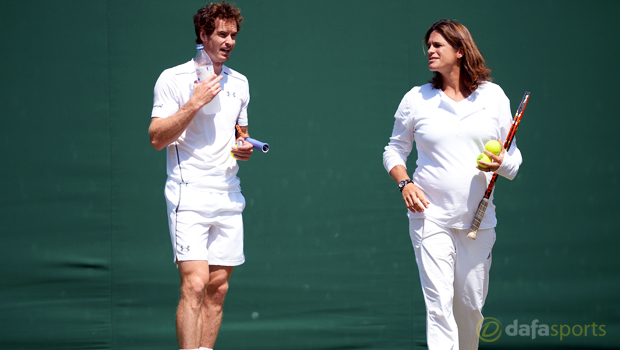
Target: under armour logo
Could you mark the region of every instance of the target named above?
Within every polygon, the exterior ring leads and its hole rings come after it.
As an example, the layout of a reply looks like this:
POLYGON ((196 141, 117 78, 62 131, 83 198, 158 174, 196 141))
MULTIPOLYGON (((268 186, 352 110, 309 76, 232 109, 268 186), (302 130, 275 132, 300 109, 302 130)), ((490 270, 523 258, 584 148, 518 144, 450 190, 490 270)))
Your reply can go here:
POLYGON ((190 247, 188 244, 185 248, 183 245, 178 245, 178 248, 179 252, 188 252, 190 251, 190 247))
POLYGON ((488 260, 489 258, 490 260, 491 254, 490 252, 487 258, 488 260))

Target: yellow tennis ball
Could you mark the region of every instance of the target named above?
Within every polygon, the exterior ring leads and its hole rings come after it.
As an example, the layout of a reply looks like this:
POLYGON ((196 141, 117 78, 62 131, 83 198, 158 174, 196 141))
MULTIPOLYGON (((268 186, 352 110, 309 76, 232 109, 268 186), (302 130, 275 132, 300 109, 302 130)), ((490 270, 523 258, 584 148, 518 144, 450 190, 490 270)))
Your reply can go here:
MULTIPOLYGON (((243 145, 243 141, 241 140, 240 140, 232 147, 241 147, 243 145)), ((233 158, 236 159, 236 158, 231 150, 231 153, 230 153, 233 158)))
POLYGON ((490 152, 494 154, 494 155, 498 155, 501 151, 502 147, 498 140, 489 140, 485 145, 485 149, 490 152))
POLYGON ((479 161, 483 161, 488 163, 492 163, 492 161, 486 154, 482 153, 477 157, 477 164, 481 167, 483 168, 487 168, 488 167, 484 165, 479 162, 479 161))

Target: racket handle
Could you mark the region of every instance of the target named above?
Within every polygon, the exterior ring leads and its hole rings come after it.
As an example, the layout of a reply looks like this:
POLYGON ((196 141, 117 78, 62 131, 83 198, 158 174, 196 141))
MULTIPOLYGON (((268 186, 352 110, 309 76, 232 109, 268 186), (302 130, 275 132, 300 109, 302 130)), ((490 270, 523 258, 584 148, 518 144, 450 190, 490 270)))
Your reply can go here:
POLYGON ((488 205, 489 199, 487 198, 483 198, 478 207, 475 217, 471 226, 470 231, 467 236, 468 237, 475 240, 476 238, 479 227, 484 216, 484 214, 488 205))
POLYGON ((268 143, 265 143, 252 138, 247 137, 245 140, 252 144, 254 148, 256 148, 260 150, 264 153, 266 153, 268 152, 270 147, 268 143))

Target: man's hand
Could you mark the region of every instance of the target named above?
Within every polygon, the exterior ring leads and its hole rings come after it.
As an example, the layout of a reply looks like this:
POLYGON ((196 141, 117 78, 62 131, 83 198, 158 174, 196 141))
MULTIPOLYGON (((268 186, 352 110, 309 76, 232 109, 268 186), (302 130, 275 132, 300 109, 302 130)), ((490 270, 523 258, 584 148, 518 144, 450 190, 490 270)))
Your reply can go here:
POLYGON ((235 159, 245 161, 249 160, 250 157, 253 151, 253 146, 250 142, 245 141, 243 137, 239 137, 236 142, 243 141, 243 145, 241 146, 236 146, 237 142, 232 148, 231 151, 235 159))
POLYGON ((219 82, 223 77, 213 74, 201 83, 194 83, 194 92, 187 103, 180 108, 176 113, 167 118, 152 118, 151 124, 149 128, 150 139, 152 146, 158 150, 161 150, 179 138, 202 107, 213 100, 221 90, 219 82))
POLYGON ((211 102, 215 97, 221 91, 221 87, 219 81, 224 77, 212 74, 203 81, 194 83, 194 89, 193 94, 190 100, 194 100, 201 107, 211 102))
POLYGON ((421 213, 429 206, 430 202, 426 198, 424 192, 417 186, 413 183, 409 183, 405 185, 402 191, 402 195, 406 205, 408 209, 413 212, 417 212, 421 213))

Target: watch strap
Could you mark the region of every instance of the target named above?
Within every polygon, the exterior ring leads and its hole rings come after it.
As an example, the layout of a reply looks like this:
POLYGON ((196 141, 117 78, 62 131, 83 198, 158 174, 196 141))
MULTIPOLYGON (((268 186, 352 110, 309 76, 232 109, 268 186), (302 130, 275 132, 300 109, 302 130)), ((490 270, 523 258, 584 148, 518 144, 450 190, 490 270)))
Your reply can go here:
POLYGON ((398 187, 400 192, 402 192, 402 191, 407 184, 409 183, 413 183, 414 182, 410 179, 406 179, 408 180, 404 180, 399 183, 398 187))

